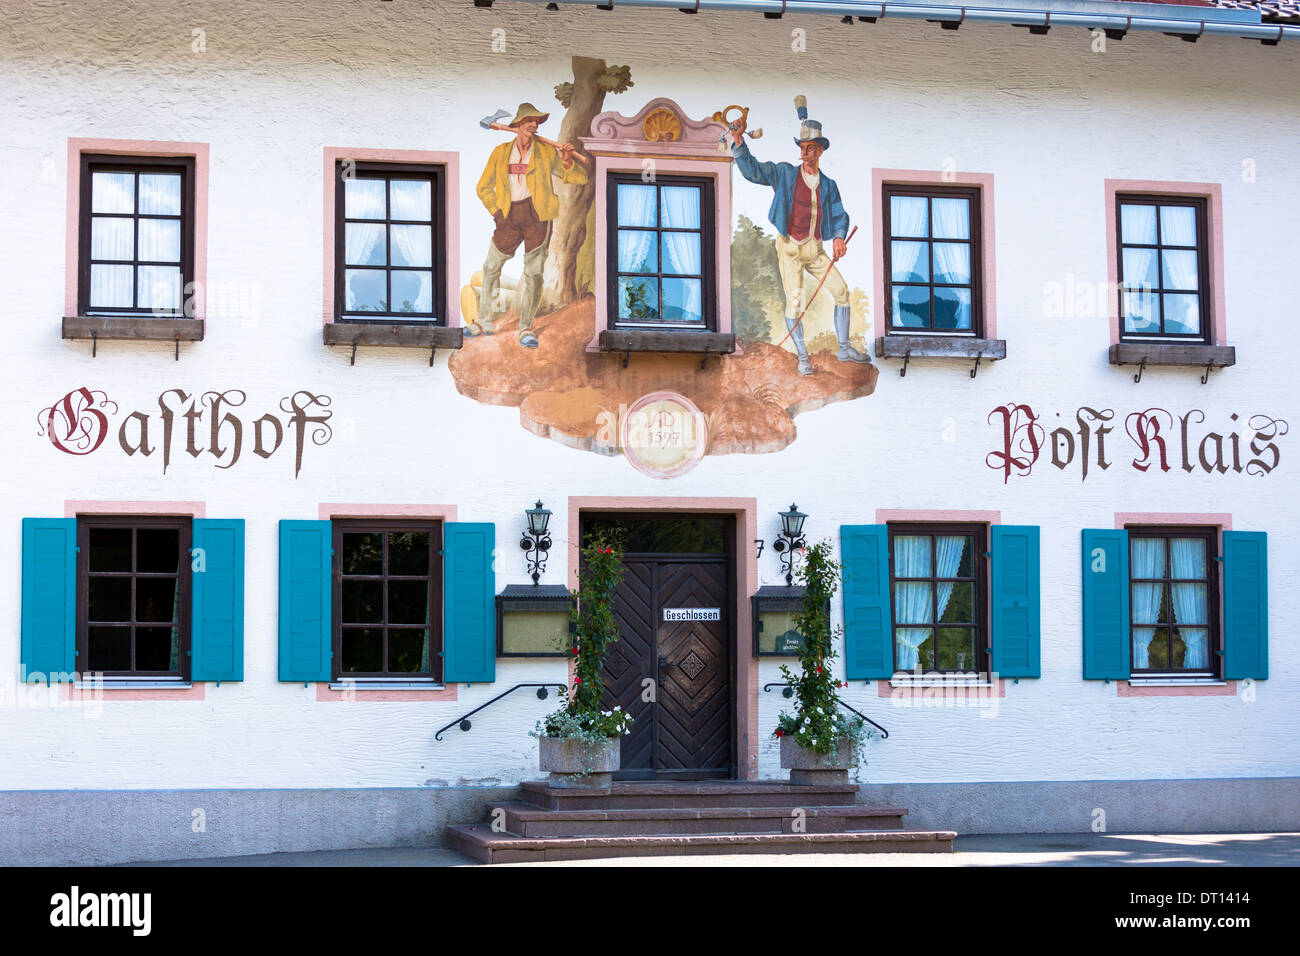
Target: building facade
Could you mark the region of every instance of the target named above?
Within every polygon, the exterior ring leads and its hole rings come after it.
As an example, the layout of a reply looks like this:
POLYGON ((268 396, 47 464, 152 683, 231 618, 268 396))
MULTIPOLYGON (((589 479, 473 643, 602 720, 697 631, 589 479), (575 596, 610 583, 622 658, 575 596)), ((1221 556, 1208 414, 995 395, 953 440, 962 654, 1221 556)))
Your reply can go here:
POLYGON ((910 807, 912 822, 970 832, 1294 829, 1300 822, 1300 748, 1288 722, 1300 706, 1300 660, 1287 635, 1300 621, 1290 427, 1299 394, 1284 339, 1287 263, 1296 260, 1297 45, 1285 9, 1092 2, 1038 4, 1032 20, 991 0, 978 10, 849 4, 592 9, 588 4, 240 3, 215 6, 139 3, 119 22, 86 5, 52 2, 7 12, 1 47, 7 343, 0 358, 6 490, 0 563, 2 857, 17 860, 115 860, 424 842, 538 772, 531 728, 556 703, 516 684, 567 684, 565 589, 576 588, 583 535, 617 525, 627 537, 623 638, 607 666, 611 692, 639 714, 623 766, 640 777, 776 778, 782 654, 792 648, 779 601, 788 582, 781 513, 800 512, 805 543, 831 540, 846 581, 832 604, 846 702, 889 731, 868 744, 863 797, 910 807), (541 551, 521 548, 530 508, 551 511, 541 551))

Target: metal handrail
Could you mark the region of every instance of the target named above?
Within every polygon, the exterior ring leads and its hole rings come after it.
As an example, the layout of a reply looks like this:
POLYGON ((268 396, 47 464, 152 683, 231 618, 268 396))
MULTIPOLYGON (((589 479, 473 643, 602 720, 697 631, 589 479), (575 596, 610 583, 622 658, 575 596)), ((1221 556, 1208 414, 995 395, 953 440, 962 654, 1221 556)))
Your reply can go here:
MULTIPOLYGON (((889 733, 885 728, 855 708, 849 705, 836 694, 836 701, 838 705, 855 714, 865 721, 881 731, 882 739, 888 739, 889 733)), ((788 698, 793 696, 793 688, 789 683, 781 682, 770 682, 763 686, 763 691, 767 692, 774 687, 786 688, 782 695, 788 698)))
POLYGON ((442 727, 435 734, 435 740, 440 741, 444 732, 458 724, 462 732, 471 730, 472 724, 468 718, 515 691, 524 687, 538 687, 537 696, 541 701, 547 699, 550 687, 557 687, 560 695, 565 695, 567 691, 567 685, 557 682, 545 682, 541 683, 523 683, 517 684, 488 701, 442 727))

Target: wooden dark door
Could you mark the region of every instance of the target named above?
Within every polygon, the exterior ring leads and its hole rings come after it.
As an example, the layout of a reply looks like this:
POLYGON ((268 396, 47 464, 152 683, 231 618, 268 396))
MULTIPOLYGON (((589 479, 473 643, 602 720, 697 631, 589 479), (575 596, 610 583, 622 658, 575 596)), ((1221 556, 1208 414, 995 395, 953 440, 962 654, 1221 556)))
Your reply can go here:
MULTIPOLYGON (((606 657, 604 707, 621 706, 635 717, 631 734, 623 738, 620 779, 728 777, 732 772, 732 634, 731 567, 728 553, 625 552, 623 580, 615 594, 615 612, 621 635, 606 657), (718 620, 665 620, 672 617, 710 616, 716 608, 718 620), (683 616, 682 611, 704 612, 683 616)), ((659 541, 633 537, 632 546, 659 541)))

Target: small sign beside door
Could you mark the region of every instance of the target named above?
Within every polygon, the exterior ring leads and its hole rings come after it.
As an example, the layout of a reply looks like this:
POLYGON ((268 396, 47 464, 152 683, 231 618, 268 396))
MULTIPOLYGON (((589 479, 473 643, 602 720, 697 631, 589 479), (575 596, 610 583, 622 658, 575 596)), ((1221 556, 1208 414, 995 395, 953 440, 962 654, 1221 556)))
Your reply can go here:
POLYGON ((665 608, 663 610, 663 618, 665 622, 716 621, 721 621, 720 608, 665 608))

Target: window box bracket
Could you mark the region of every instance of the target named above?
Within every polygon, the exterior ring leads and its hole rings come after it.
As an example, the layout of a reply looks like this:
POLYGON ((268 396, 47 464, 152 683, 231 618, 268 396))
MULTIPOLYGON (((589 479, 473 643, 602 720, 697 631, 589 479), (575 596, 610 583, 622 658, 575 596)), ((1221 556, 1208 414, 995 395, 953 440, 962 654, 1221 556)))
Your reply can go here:
POLYGON ((600 331, 599 344, 601 351, 623 353, 623 367, 626 367, 629 356, 634 352, 696 354, 702 355, 701 368, 705 368, 709 355, 733 354, 736 350, 735 334, 684 330, 606 330, 600 331))
POLYGON ((1134 376, 1134 383, 1140 382, 1147 365, 1178 366, 1204 368, 1203 374, 1199 377, 1202 385, 1207 384, 1210 373, 1214 368, 1223 368, 1235 365, 1235 347, 1161 342, 1115 343, 1109 347, 1109 363, 1116 366, 1138 365, 1138 372, 1134 376))
POLYGON ((105 316, 69 316, 62 320, 62 339, 90 338, 92 342, 92 358, 97 357, 98 338, 119 340, 174 341, 174 358, 179 361, 179 345, 181 341, 203 341, 205 332, 205 323, 203 319, 105 316))
POLYGON ((900 377, 904 377, 912 357, 959 359, 974 359, 974 364, 969 373, 969 378, 975 378, 983 360, 997 361, 1006 358, 1006 341, 1001 339, 990 339, 961 336, 908 335, 893 334, 878 337, 875 341, 875 356, 882 358, 900 358, 904 360, 900 372, 900 377))
POLYGON ((423 324, 381 323, 328 323, 323 326, 323 343, 330 346, 338 345, 351 346, 350 365, 355 365, 357 346, 377 346, 424 349, 430 349, 429 364, 431 368, 437 348, 461 349, 463 344, 463 331, 460 327, 452 328, 423 324))

